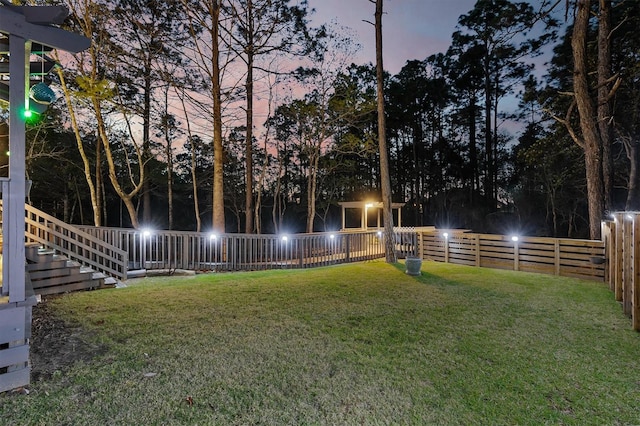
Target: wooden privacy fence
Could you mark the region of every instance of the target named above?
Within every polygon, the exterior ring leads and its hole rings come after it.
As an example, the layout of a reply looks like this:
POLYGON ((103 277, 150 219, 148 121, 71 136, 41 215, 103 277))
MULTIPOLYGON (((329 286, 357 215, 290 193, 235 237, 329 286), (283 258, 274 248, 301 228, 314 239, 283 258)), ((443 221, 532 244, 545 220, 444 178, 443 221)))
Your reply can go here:
POLYGON ((605 279, 605 245, 604 241, 534 237, 528 237, 470 233, 456 230, 450 231, 432 230, 430 231, 418 231, 418 255, 423 259, 457 264, 540 273, 602 281, 605 279))
POLYGON ((168 270, 180 269, 226 271, 295 268, 303 268, 367 260, 384 257, 384 246, 381 233, 377 231, 363 231, 283 235, 223 234, 219 235, 193 232, 171 231, 155 231, 99 227, 79 227, 85 232, 128 253, 129 269, 168 270))
POLYGON ((610 288, 614 293, 616 300, 622 303, 624 313, 631 317, 634 330, 640 330, 640 212, 620 212, 612 214, 612 220, 603 222, 602 235, 607 244, 607 282, 610 288))

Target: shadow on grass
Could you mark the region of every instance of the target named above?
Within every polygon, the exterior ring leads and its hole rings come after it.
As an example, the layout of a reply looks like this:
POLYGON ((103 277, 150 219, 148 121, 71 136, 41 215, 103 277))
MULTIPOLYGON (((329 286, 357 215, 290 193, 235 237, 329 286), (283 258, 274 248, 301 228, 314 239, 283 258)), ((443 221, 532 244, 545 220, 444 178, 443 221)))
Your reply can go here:
POLYGON ((433 273, 425 271, 425 266, 429 265, 430 261, 423 261, 420 275, 410 275, 406 273, 405 261, 401 260, 393 264, 393 266, 404 274, 413 279, 421 283, 432 285, 436 285, 459 286, 463 285, 461 282, 455 281, 433 273))

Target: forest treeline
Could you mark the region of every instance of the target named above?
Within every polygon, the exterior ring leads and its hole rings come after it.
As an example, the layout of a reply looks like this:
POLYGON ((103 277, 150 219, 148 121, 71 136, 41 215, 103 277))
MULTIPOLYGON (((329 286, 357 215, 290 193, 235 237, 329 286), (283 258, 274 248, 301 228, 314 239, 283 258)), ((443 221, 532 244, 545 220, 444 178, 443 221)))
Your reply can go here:
MULTIPOLYGON (((61 96, 28 130, 27 169, 33 184, 29 199, 34 206, 68 222, 108 226, 150 226, 167 229, 262 233, 335 230, 341 226, 338 202, 380 198, 380 187, 375 66, 351 63, 359 44, 348 29, 334 23, 311 26, 312 11, 304 0, 64 0, 71 13, 67 27, 92 39, 91 49, 74 56, 48 52, 45 57, 60 64, 44 78, 61 96)), ((448 51, 407 62, 397 74, 385 76, 386 131, 393 202, 404 202, 403 225, 461 228, 482 232, 597 238, 600 221, 611 211, 640 209, 638 161, 640 138, 640 1, 590 0, 519 2, 504 0, 478 0, 473 9, 460 17, 448 51)))

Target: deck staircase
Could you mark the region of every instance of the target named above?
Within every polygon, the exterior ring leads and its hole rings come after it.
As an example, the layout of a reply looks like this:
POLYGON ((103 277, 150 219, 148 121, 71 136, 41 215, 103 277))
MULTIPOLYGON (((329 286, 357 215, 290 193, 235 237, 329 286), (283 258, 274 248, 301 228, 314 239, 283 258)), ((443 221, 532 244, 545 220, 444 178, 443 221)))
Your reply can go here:
MULTIPOLYGON (((26 204, 26 224, 25 239, 26 271, 35 295, 47 295, 82 290, 115 287, 127 279, 127 253, 78 229, 26 204)), ((2 206, 0 202, 0 221, 1 219, 2 206)), ((2 237, 0 233, 0 248, 2 243, 2 237)))
POLYGON ((56 294, 73 291, 97 289, 115 287, 118 280, 101 272, 97 272, 92 269, 55 252, 54 250, 43 248, 38 243, 29 243, 25 251, 27 263, 26 269, 32 285, 34 293, 40 295, 56 294))

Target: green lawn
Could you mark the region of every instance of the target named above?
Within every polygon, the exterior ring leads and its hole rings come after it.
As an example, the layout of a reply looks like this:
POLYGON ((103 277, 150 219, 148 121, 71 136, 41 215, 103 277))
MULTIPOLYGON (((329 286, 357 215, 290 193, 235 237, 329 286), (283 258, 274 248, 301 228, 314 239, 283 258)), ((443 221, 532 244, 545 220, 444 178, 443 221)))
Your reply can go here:
POLYGON ((402 265, 369 262, 316 269, 199 275, 194 277, 149 278, 132 281, 128 288, 69 294, 47 302, 53 314, 82 329, 81 338, 97 352, 92 359, 74 364, 32 383, 29 395, 0 394, 0 423, 10 425, 34 424, 59 425, 202 425, 411 424, 510 425, 531 424, 620 425, 640 423, 640 339, 604 284, 549 276, 424 262, 422 277, 405 276, 402 265))

